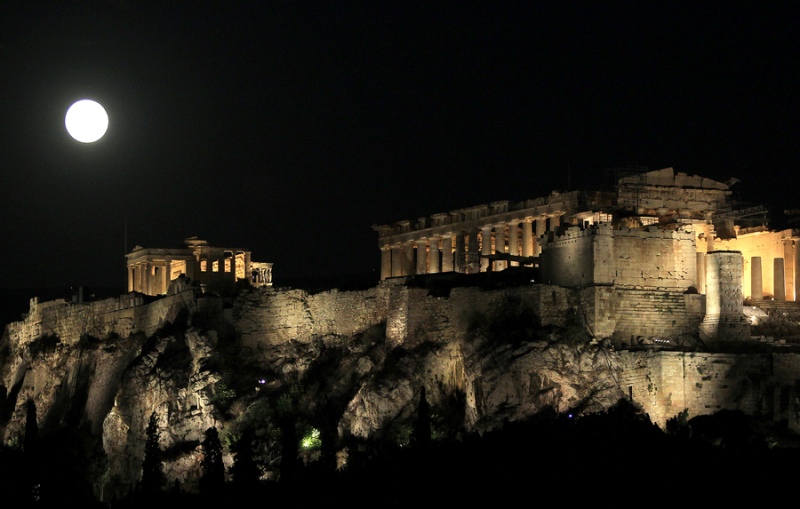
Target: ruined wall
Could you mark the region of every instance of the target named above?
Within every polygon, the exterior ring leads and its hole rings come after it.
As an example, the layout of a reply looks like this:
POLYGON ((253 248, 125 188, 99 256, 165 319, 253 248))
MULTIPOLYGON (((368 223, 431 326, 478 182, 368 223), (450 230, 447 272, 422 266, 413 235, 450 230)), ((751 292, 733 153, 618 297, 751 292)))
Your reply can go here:
POLYGON ((615 268, 614 284, 618 286, 640 288, 658 288, 675 289, 682 291, 696 285, 697 272, 696 267, 696 246, 694 234, 687 232, 659 230, 650 226, 648 230, 610 230, 614 240, 615 268))
POLYGON ((618 203, 620 207, 637 211, 638 213, 662 216, 678 211, 681 216, 703 218, 707 212, 724 208, 727 196, 731 194, 726 184, 702 177, 683 173, 674 173, 673 167, 621 178, 618 183, 618 203))
POLYGON ((672 344, 680 343, 681 337, 696 332, 703 316, 704 296, 680 291, 656 291, 598 286, 581 289, 581 304, 596 338, 613 338, 627 344, 636 344, 642 338, 652 339, 657 338, 667 340, 672 344))
POLYGON ((311 320, 311 333, 318 335, 337 335, 352 336, 386 320, 387 314, 387 290, 381 287, 361 291, 343 291, 333 290, 311 295, 307 297, 308 315, 311 320))
POLYGON ((65 344, 75 344, 85 335, 101 338, 113 335, 126 337, 135 332, 143 332, 149 335, 165 324, 174 320, 179 310, 186 308, 196 309, 197 303, 193 290, 188 290, 149 302, 141 294, 131 293, 118 297, 85 303, 70 303, 62 299, 40 303, 36 297, 31 299, 29 312, 23 320, 7 324, 5 332, 14 343, 24 344, 44 336, 56 336, 65 344))
POLYGON ((363 291, 343 292, 336 290, 311 294, 303 290, 277 289, 266 287, 245 293, 235 300, 231 317, 240 336, 240 346, 256 351, 288 341, 308 342, 314 335, 354 335, 387 320, 388 291, 380 286, 363 291))
POLYGON ((624 392, 648 413, 652 421, 663 428, 667 420, 674 417, 684 410, 688 410, 688 418, 715 413, 720 410, 740 410, 749 415, 763 416, 778 421, 785 419, 791 429, 800 431, 800 417, 793 403, 797 397, 796 387, 800 379, 800 357, 795 353, 750 354, 693 353, 681 352, 637 352, 625 351, 619 353, 622 370, 620 384, 624 392))
POLYGON ((578 287, 590 284, 594 281, 594 259, 595 255, 594 238, 598 230, 595 226, 585 230, 575 227, 568 228, 560 235, 550 232, 542 243, 542 251, 540 255, 540 264, 542 271, 542 281, 548 284, 570 287, 578 287))
POLYGON ((373 326, 385 326, 387 344, 395 346, 412 341, 450 342, 462 339, 467 330, 482 317, 512 306, 519 310, 528 309, 533 316, 539 316, 543 325, 564 325, 570 305, 570 290, 561 287, 536 285, 514 287, 500 290, 485 291, 475 287, 454 288, 447 297, 431 296, 427 289, 407 287, 402 279, 382 281, 375 289, 349 292, 331 291, 310 295, 300 290, 268 290, 251 292, 237 299, 233 311, 233 320, 240 339, 240 346, 256 351, 291 340, 308 341, 315 335, 355 335, 373 326))
POLYGON ((468 331, 485 323, 485 318, 498 315, 505 311, 520 312, 528 311, 533 316, 537 316, 543 326, 556 325, 563 326, 568 317, 567 312, 570 308, 570 289, 536 284, 488 291, 475 287, 453 288, 448 297, 429 296, 425 289, 396 288, 391 292, 389 314, 387 322, 387 342, 397 345, 405 342, 409 337, 413 341, 453 342, 463 340, 468 331))
POLYGON ((697 270, 696 241, 693 233, 669 230, 660 230, 653 226, 646 230, 626 229, 614 230, 610 224, 601 223, 582 230, 577 227, 568 228, 562 236, 553 236, 544 243, 541 258, 543 280, 549 284, 571 287, 579 287, 591 284, 641 288, 664 288, 682 291, 697 285, 697 270))

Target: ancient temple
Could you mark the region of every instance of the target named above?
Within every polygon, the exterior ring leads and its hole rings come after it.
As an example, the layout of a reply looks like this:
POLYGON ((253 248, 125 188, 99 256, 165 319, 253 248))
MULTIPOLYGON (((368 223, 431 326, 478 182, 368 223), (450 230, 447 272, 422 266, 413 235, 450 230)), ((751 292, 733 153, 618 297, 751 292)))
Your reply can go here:
POLYGON ((734 251, 742 254, 741 294, 743 299, 797 301, 800 285, 800 251, 797 246, 800 235, 797 230, 772 231, 768 228, 768 212, 764 207, 740 206, 731 198, 735 178, 725 183, 664 168, 625 175, 617 179, 614 191, 591 191, 551 192, 549 196, 519 202, 499 201, 386 225, 372 225, 379 236, 381 279, 452 272, 468 274, 524 266, 536 268, 543 282, 568 287, 591 285, 614 285, 657 288, 661 286, 705 293, 707 281, 707 254, 717 251, 734 251), (590 241, 579 239, 600 234, 590 241))
POLYGON ((211 247, 207 241, 193 237, 185 239, 183 248, 146 248, 137 245, 127 256, 128 291, 141 293, 154 296, 167 294, 172 283, 181 278, 189 284, 196 284, 202 288, 214 291, 232 287, 241 281, 246 281, 251 285, 256 287, 272 285, 272 263, 251 261, 251 251, 241 248, 219 247, 211 247))

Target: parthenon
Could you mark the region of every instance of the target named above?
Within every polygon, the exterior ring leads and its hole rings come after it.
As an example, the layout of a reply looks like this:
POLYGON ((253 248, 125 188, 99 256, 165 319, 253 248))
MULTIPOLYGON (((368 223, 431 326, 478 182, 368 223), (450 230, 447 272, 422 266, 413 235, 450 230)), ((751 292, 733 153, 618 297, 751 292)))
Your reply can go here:
POLYGON ((208 242, 194 237, 185 239, 186 248, 146 248, 137 245, 127 256, 128 290, 154 296, 167 294, 171 283, 182 276, 204 289, 217 290, 235 285, 238 281, 247 281, 252 287, 272 286, 272 263, 251 261, 251 251, 241 248, 219 247, 209 246, 208 242))
MULTIPOLYGON (((669 231, 689 233, 693 244, 690 255, 662 254, 681 258, 672 264, 694 279, 687 285, 700 293, 705 293, 707 254, 716 251, 738 251, 743 259, 741 290, 744 299, 796 301, 800 285, 800 251, 797 246, 800 235, 796 230, 772 231, 768 225, 768 211, 764 207, 742 206, 731 199, 735 178, 726 183, 665 169, 626 174, 617 180, 613 191, 588 191, 552 192, 547 196, 520 202, 498 201, 419 218, 415 221, 403 220, 387 225, 372 225, 379 236, 381 279, 452 272, 468 274, 525 266, 535 268, 548 283, 577 287, 589 284, 626 284, 632 287, 646 285, 644 271, 640 282, 630 278, 622 259, 648 259, 648 232, 654 237, 669 231), (636 252, 621 251, 619 236, 607 246, 594 245, 589 259, 564 247, 567 243, 580 242, 575 232, 591 230, 596 235, 600 226, 612 230, 642 231, 636 244, 624 244, 636 252)), ((664 285, 671 275, 654 273, 652 280, 664 285)))

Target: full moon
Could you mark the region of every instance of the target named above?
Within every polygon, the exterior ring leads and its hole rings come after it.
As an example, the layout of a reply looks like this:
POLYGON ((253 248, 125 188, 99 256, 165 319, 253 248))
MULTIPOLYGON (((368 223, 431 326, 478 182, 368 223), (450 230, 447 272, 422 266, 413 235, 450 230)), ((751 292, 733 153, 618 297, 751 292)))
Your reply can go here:
POLYGON ((84 143, 91 143, 97 141, 106 133, 108 126, 108 116, 104 108, 98 103, 89 99, 82 99, 71 105, 66 114, 65 119, 65 125, 68 132, 75 140, 84 143))

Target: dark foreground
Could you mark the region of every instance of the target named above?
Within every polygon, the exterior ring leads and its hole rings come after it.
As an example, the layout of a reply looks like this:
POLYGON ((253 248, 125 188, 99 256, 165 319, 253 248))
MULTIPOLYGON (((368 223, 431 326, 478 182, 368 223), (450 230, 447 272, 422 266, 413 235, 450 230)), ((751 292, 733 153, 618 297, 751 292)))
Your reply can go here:
POLYGON ((179 486, 167 487, 154 495, 136 494, 122 500, 98 502, 65 480, 43 479, 39 501, 30 501, 20 467, 21 455, 5 448, 0 471, 0 494, 8 507, 61 507, 67 500, 85 507, 129 508, 150 506, 225 507, 255 503, 273 508, 319 507, 345 504, 349 507, 409 507, 415 504, 477 507, 551 503, 568 504, 607 501, 624 506, 659 500, 687 503, 716 503, 756 499, 763 502, 778 499, 795 481, 794 467, 800 458, 798 437, 777 425, 761 423, 734 411, 670 424, 666 432, 650 423, 649 419, 619 407, 607 413, 574 420, 565 416, 538 418, 522 423, 507 423, 502 430, 445 440, 434 440, 405 448, 366 453, 354 452, 347 468, 339 471, 322 460, 284 473, 282 480, 247 484, 232 481, 196 494, 183 493, 179 486))

